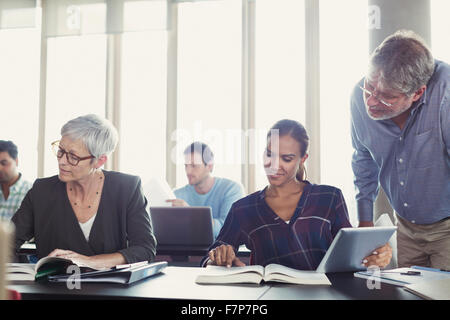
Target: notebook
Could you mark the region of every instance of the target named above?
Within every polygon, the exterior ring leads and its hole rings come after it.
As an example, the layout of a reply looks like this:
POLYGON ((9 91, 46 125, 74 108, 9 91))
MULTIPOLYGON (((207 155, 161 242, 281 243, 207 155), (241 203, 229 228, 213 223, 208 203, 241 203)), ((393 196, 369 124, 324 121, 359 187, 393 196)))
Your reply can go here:
POLYGON ((450 300, 450 278, 448 279, 442 279, 438 280, 424 281, 419 283, 409 284, 404 286, 405 290, 414 294, 422 298, 430 300, 450 300))
POLYGON ((83 272, 78 275, 74 274, 65 274, 48 276, 48 282, 76 282, 85 283, 89 282, 94 283, 115 283, 128 285, 161 273, 168 264, 166 261, 150 263, 145 261, 133 264, 126 265, 122 268, 115 267, 108 270, 103 270, 87 272, 83 272))
POLYGON ((413 266, 409 268, 405 267, 392 269, 380 270, 370 270, 355 272, 353 276, 374 281, 379 281, 383 283, 394 284, 392 285, 402 286, 419 283, 420 282, 426 282, 438 280, 443 280, 450 279, 450 272, 442 271, 436 269, 418 266, 413 266), (406 274, 409 272, 417 273, 415 274, 406 274))

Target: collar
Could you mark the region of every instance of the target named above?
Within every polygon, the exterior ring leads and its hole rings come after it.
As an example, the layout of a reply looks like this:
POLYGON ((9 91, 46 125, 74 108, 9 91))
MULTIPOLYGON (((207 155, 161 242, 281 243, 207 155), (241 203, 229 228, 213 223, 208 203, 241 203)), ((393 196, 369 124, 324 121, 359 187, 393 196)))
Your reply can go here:
POLYGON ((431 77, 428 81, 426 85, 427 86, 424 93, 423 94, 420 99, 415 102, 411 113, 412 116, 416 111, 422 107, 422 106, 427 104, 427 96, 430 86, 437 80, 432 80, 435 79, 436 71, 437 68, 440 63, 439 61, 435 59, 435 65, 433 73, 431 77))
POLYGON ((22 175, 23 174, 19 173, 19 177, 17 181, 12 185, 10 187, 10 192, 13 191, 14 191, 14 192, 19 190, 22 186, 24 182, 24 179, 22 179, 22 175))
MULTIPOLYGON (((266 187, 258 192, 258 200, 264 200, 265 198, 265 192, 268 187, 267 185, 266 187)), ((306 180, 301 181, 305 183, 305 185, 303 191, 303 192, 308 191, 312 186, 312 184, 307 180, 306 180)))
POLYGON ((424 105, 427 103, 427 99, 428 85, 427 88, 421 97, 415 102, 413 104, 411 108, 410 116, 411 115, 415 115, 413 114, 424 105))

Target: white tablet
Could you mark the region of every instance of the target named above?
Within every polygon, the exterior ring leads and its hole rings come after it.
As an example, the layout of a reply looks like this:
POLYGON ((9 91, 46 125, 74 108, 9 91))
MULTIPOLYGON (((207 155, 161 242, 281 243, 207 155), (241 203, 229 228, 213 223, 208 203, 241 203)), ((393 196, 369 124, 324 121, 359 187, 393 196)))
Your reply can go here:
POLYGON ((386 244, 395 232, 398 227, 392 226, 387 227, 373 227, 351 228, 344 228, 340 229, 318 267, 315 271, 324 273, 333 272, 351 272, 355 271, 366 270, 366 267, 362 266, 362 262, 364 258, 372 254, 375 249, 386 244))

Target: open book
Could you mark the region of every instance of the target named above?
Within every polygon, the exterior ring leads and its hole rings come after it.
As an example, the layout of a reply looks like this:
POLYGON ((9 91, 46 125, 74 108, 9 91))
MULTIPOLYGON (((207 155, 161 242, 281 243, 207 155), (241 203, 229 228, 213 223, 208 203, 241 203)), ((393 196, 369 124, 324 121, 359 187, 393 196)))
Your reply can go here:
POLYGON ((263 281, 268 283, 269 281, 295 284, 314 285, 331 285, 331 284, 325 273, 319 273, 315 271, 301 271, 277 264, 270 264, 265 267, 259 265, 255 265, 240 267, 233 267, 229 268, 221 266, 208 266, 202 270, 201 274, 198 275, 195 282, 199 284, 222 284, 245 283, 250 283, 259 284, 263 281))
POLYGON ((71 282, 91 282, 114 283, 129 284, 154 275, 160 273, 167 265, 166 261, 151 263, 146 261, 130 264, 120 265, 110 268, 96 269, 72 260, 56 257, 45 257, 37 262, 37 264, 26 264, 14 263, 7 266, 8 281, 28 281, 71 282), (70 266, 77 266, 78 268, 73 268, 69 269, 70 266))
POLYGON ((59 257, 44 257, 35 264, 27 263, 8 263, 6 268, 7 276, 7 280, 12 281, 33 281, 46 280, 48 276, 53 275, 66 273, 69 266, 74 265, 78 266, 81 272, 84 272, 98 270, 102 270, 93 268, 79 262, 59 257))

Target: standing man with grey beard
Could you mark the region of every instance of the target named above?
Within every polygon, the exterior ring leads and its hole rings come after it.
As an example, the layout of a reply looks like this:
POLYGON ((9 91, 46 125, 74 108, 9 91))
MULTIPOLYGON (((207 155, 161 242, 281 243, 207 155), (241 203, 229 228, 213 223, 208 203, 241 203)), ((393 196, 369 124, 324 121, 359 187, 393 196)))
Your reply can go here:
POLYGON ((352 160, 359 223, 360 227, 373 226, 373 205, 381 184, 396 214, 398 258, 399 267, 409 267, 413 265, 450 269, 450 65, 444 62, 435 60, 423 40, 412 31, 399 31, 385 39, 381 45, 371 55, 367 74, 355 87, 351 100, 351 112, 352 122, 351 133, 354 152, 352 160))

